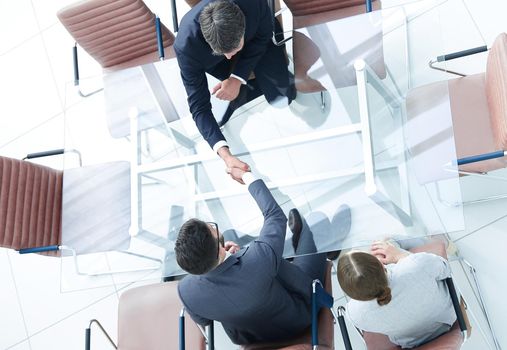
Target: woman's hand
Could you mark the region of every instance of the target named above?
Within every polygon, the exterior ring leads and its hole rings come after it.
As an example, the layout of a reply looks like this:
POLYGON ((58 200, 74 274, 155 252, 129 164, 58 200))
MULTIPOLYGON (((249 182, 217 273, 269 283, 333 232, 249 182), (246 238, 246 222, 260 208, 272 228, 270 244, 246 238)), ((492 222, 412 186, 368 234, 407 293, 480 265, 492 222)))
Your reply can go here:
POLYGON ((407 251, 402 249, 395 246, 391 243, 387 241, 377 241, 372 244, 370 250, 371 254, 375 256, 385 265, 389 264, 396 263, 401 259, 411 254, 407 251))

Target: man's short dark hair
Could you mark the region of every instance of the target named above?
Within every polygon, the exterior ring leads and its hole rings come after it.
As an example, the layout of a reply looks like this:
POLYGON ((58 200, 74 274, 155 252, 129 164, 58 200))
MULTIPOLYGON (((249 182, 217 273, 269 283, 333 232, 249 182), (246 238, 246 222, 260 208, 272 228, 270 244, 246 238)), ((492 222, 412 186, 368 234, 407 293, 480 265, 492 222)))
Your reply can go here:
POLYGON ((239 6, 229 0, 218 0, 210 3, 203 8, 199 17, 199 20, 202 33, 206 41, 210 46, 215 54, 222 54, 229 53, 238 48, 245 31, 245 17, 239 6))
POLYGON ((218 241, 212 234, 208 224, 198 219, 191 219, 184 223, 179 232, 175 245, 176 260, 179 266, 184 270, 191 274, 200 275, 212 270, 218 263, 217 257, 218 241))

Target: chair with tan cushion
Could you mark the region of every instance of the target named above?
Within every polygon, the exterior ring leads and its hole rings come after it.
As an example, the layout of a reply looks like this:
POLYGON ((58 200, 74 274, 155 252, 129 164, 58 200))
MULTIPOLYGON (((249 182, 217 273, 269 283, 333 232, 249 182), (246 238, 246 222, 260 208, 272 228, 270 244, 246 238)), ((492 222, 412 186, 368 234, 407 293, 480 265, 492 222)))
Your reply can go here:
MULTIPOLYGON (((462 332, 457 321, 456 321, 451 329, 446 333, 423 345, 413 348, 416 350, 449 350, 460 349, 464 340, 462 332)), ((401 347, 395 345, 390 342, 388 337, 382 334, 367 332, 363 332, 363 338, 367 346, 367 350, 401 350, 401 347)), ((413 253, 424 252, 435 254, 447 259, 446 249, 444 241, 439 239, 433 239, 428 243, 409 250, 413 253)), ((465 305, 462 298, 461 301, 461 308, 467 328, 467 338, 470 336, 471 328, 466 312, 465 305)))
MULTIPOLYGON (((60 21, 79 45, 102 66, 105 72, 109 72, 158 61, 159 59, 157 37, 155 22, 155 15, 142 0, 84 0, 68 6, 58 11, 57 15, 60 21)), ((175 38, 171 31, 161 24, 161 29, 163 41, 163 46, 166 50, 165 58, 176 56, 172 47, 175 38)))
POLYGON ((407 99, 407 138, 412 155, 416 161, 416 176, 421 184, 446 178, 454 175, 444 169, 444 165, 455 160, 449 157, 456 157, 460 172, 464 174, 469 173, 484 174, 507 166, 505 151, 507 147, 507 33, 502 33, 497 37, 489 51, 485 72, 430 84, 410 90, 407 99), (440 133, 441 139, 428 139, 419 126, 424 124, 431 132, 435 128, 443 128, 438 124, 442 118, 441 113, 450 113, 452 117, 452 125, 440 133), (442 168, 435 173, 426 173, 424 164, 430 159, 435 164, 441 164, 442 168), (449 149, 454 150, 455 146, 456 154, 450 153, 449 149), (449 144, 454 136, 454 144, 449 144))
MULTIPOLYGON (((366 13, 366 0, 284 0, 293 17, 293 48, 294 70, 297 91, 306 93, 320 92, 326 90, 315 77, 310 77, 308 73, 310 69, 317 61, 321 59, 336 88, 355 85, 356 81, 353 66, 354 61, 361 58, 369 64, 382 80, 386 75, 383 56, 382 31, 366 22, 361 25, 361 31, 372 31, 371 38, 368 42, 361 43, 351 52, 340 52, 332 38, 339 34, 331 33, 326 23, 353 16, 366 13)), ((372 2, 373 11, 381 8, 380 1, 376 0, 372 2)), ((348 31, 352 33, 359 28, 349 28, 348 31)))
POLYGON ((160 78, 152 64, 163 58, 170 59, 176 57, 172 46, 176 38, 171 31, 164 26, 142 0, 83 0, 66 6, 57 12, 57 17, 77 43, 73 48, 74 62, 74 85, 80 86, 77 44, 81 47, 100 64, 103 70, 102 77, 104 88, 84 92, 78 88, 78 93, 83 97, 88 97, 103 90, 107 124, 111 135, 116 138, 127 137, 130 133, 128 113, 130 107, 135 106, 143 116, 139 127, 140 131, 155 128, 163 130, 165 124, 180 118, 170 97, 160 87, 160 78), (130 71, 127 69, 140 66, 140 70, 130 71), (160 24, 160 36, 157 35, 157 23, 160 24))
MULTIPOLYGON (((49 255, 59 255, 61 251, 79 255, 111 251, 119 251, 126 252, 130 246, 131 238, 129 231, 131 221, 130 194, 130 162, 118 161, 70 168, 63 171, 26 161, 0 156, 0 246, 16 250, 20 253, 41 253, 49 255)), ((29 159, 64 153, 62 149, 48 152, 41 152, 27 156, 29 159)), ((92 272, 80 271, 77 258, 75 260, 76 273, 92 275, 103 274, 96 271, 92 272)), ((138 258, 148 258, 152 261, 156 259, 138 254, 138 258)))
MULTIPOLYGON (((139 349, 148 350, 178 349, 179 341, 178 331, 179 327, 179 316, 182 306, 178 296, 177 287, 177 282, 169 282, 142 286, 125 291, 120 297, 118 309, 118 350, 135 350, 139 349)), ((185 321, 186 349, 205 350, 205 340, 201 332, 194 322, 188 317, 185 321)), ((86 330, 85 349, 90 350, 91 326, 95 323, 100 325, 98 321, 92 320, 86 330)), ((112 345, 116 346, 101 325, 100 329, 106 334, 112 345)))
MULTIPOLYGON (((295 338, 289 341, 273 343, 251 344, 242 346, 242 350, 294 350, 312 350, 312 330, 310 326, 308 329, 301 334, 295 336, 295 338)), ((330 310, 326 308, 322 308, 319 313, 318 318, 318 349, 323 350, 330 350, 334 349, 334 320, 333 315, 330 310)), ((331 270, 332 265, 329 261, 326 271, 323 287, 329 295, 332 295, 331 270)))

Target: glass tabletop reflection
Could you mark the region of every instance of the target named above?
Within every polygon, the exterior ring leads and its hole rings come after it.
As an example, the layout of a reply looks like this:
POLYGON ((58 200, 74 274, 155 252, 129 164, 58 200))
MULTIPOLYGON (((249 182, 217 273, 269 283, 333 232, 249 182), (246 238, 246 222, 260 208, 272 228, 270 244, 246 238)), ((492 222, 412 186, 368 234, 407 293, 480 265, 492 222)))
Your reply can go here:
MULTIPOLYGON (((451 167, 455 154, 452 135, 443 145, 446 157, 426 158, 428 168, 445 169, 445 176, 428 181, 420 181, 418 159, 413 150, 422 140, 415 141, 407 135, 408 124, 416 122, 407 115, 406 96, 410 88, 410 72, 420 68, 411 67, 408 58, 407 23, 403 8, 391 8, 370 13, 296 28, 287 48, 299 93, 292 105, 282 108, 271 107, 262 96, 240 108, 222 130, 233 153, 249 165, 256 176, 264 180, 285 213, 296 207, 310 224, 318 253, 363 246, 383 238, 408 239, 458 230, 464 227, 461 207, 447 204, 461 201, 458 177, 451 167), (320 55, 302 67, 298 57, 298 43, 313 47, 320 55), (344 205, 349 206, 351 215, 350 228, 338 211, 344 205)), ((122 196, 129 227, 125 232, 105 233, 87 240, 73 228, 71 215, 63 233, 63 244, 76 246, 84 270, 103 273, 100 281, 83 274, 85 282, 97 285, 135 281, 158 276, 176 276, 184 273, 175 263, 174 244, 180 225, 191 217, 218 223, 222 232, 245 247, 257 237, 263 222, 262 215, 245 186, 234 182, 225 172, 224 164, 201 137, 190 115, 176 60, 169 60, 106 74, 102 80, 104 90, 86 98, 68 97, 65 119, 65 147, 80 150, 84 167, 124 161, 128 166, 128 196, 122 196), (131 272, 109 274, 111 270, 131 272)), ((72 289, 77 285, 72 257, 63 257, 62 264, 64 289, 72 289)), ((287 230, 284 257, 295 256, 290 230, 287 230)), ((65 160, 66 175, 77 166, 69 155, 65 160)), ((222 101, 212 101, 214 110, 224 108, 222 101)), ((440 121, 452 130, 452 120, 440 121)), ((67 96, 74 94, 74 87, 69 84, 67 96)), ((438 35, 434 40, 435 45, 442 45, 438 35)), ((208 77, 209 86, 214 86, 213 77, 208 77)), ((66 205, 64 200, 63 214, 65 222, 66 205)), ((432 131, 426 132, 430 143, 432 131)))

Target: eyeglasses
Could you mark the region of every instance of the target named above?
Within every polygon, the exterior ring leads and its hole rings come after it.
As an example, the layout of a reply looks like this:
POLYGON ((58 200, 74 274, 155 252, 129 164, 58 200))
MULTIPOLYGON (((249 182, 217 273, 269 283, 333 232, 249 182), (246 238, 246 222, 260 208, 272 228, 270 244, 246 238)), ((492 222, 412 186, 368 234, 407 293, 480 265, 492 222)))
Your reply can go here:
POLYGON ((220 234, 219 232, 217 223, 213 222, 207 222, 208 226, 209 225, 216 231, 217 235, 217 259, 219 258, 220 246, 220 234))

